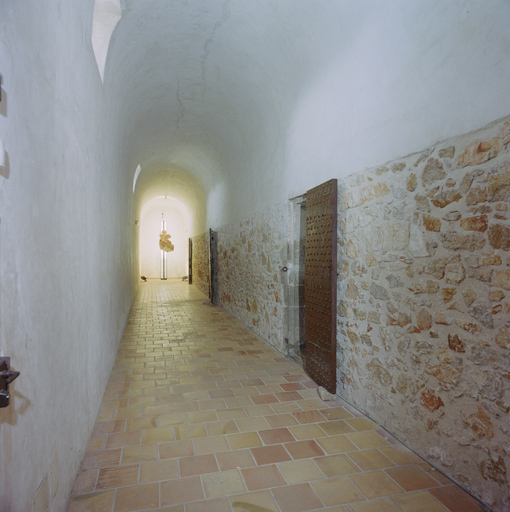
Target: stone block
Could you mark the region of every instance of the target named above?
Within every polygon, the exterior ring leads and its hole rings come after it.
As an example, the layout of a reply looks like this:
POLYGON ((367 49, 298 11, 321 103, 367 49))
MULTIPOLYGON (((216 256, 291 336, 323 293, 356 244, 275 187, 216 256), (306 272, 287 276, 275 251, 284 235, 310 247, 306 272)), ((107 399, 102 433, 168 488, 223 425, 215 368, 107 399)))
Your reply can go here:
POLYGON ((487 413, 480 407, 478 407, 478 411, 468 416, 463 415, 463 420, 465 424, 469 426, 475 435, 479 438, 486 437, 490 439, 494 436, 494 432, 493 425, 487 413))
POLYGON ((444 303, 447 303, 452 301, 457 292, 457 288, 451 288, 447 287, 442 289, 443 299, 444 303))
POLYGON ((372 226, 364 231, 364 239, 365 245, 368 251, 378 250, 382 248, 382 241, 383 237, 382 232, 380 227, 372 226))
POLYGON ((491 254, 483 257, 481 261, 481 265, 493 265, 497 266, 502 264, 502 260, 500 255, 495 253, 491 254))
POLYGON ((423 186, 427 188, 432 184, 438 181, 443 179, 446 175, 442 162, 438 160, 433 158, 429 158, 423 170, 422 175, 422 182, 423 186))
POLYGON ((357 299, 359 296, 359 290, 354 280, 353 279, 349 279, 346 290, 346 297, 352 299, 357 299))
POLYGON ((503 307, 500 303, 499 305, 493 306, 492 310, 492 314, 495 315, 499 313, 503 308, 503 307))
POLYGON ((348 302, 347 301, 341 300, 340 302, 339 300, 338 311, 338 315, 341 317, 348 318, 352 317, 352 310, 348 302))
POLYGON ((432 197, 431 201, 433 205, 439 208, 444 208, 450 204, 454 202, 458 202, 463 196, 457 191, 453 189, 448 190, 440 190, 432 197))
POLYGON ((406 187, 408 191, 412 192, 416 189, 417 185, 417 177, 415 173, 411 173, 406 183, 406 187))
POLYGON ((403 287, 404 283, 401 277, 395 274, 388 274, 385 279, 388 281, 388 284, 390 288, 403 287))
POLYGON ((359 247, 357 243, 351 240, 347 243, 346 252, 347 256, 352 259, 356 259, 359 255, 359 247))
POLYGON ((413 281, 409 287, 409 290, 413 292, 415 294, 422 294, 427 292, 427 290, 426 281, 422 279, 414 281, 413 281))
POLYGON ((456 386, 459 382, 460 374, 454 369, 449 366, 442 364, 432 366, 428 366, 425 370, 426 373, 434 376, 439 382, 443 390, 449 390, 456 386))
POLYGON ((450 222, 459 220, 462 216, 460 212, 458 211, 453 211, 448 213, 443 216, 443 220, 448 221, 450 222))
POLYGON ((358 192, 358 197, 355 205, 362 205, 370 201, 375 198, 379 198, 383 197, 388 194, 390 190, 386 184, 382 183, 372 184, 368 186, 361 188, 358 192))
POLYGON ((445 273, 446 266, 449 261, 445 258, 438 258, 429 260, 425 266, 424 271, 425 273, 433 276, 437 279, 441 279, 444 277, 445 273))
POLYGON ((449 232, 447 233, 443 233, 441 237, 441 242, 446 249, 453 250, 466 250, 473 252, 482 249, 486 243, 485 237, 481 233, 465 234, 460 234, 453 232, 449 232))
POLYGON ((470 190, 466 197, 466 205, 471 206, 487 201, 487 192, 485 188, 476 187, 470 190))
POLYGON ((352 344, 355 344, 359 342, 360 340, 358 334, 351 329, 347 329, 345 333, 349 339, 352 344))
POLYGON ((460 257, 456 256, 454 260, 448 263, 445 268, 445 278, 448 284, 453 284, 458 285, 464 280, 466 275, 464 267, 460 261, 460 257))
POLYGON ((366 261, 367 266, 370 267, 375 266, 377 263, 377 259, 374 253, 372 252, 371 252, 367 254, 366 261))
POLYGON ((425 228, 427 231, 436 232, 440 232, 441 230, 441 220, 437 218, 427 214, 423 214, 423 224, 425 228))
POLYGON ((482 215, 480 216, 476 216, 465 218, 460 221, 460 225, 464 230, 468 231, 472 231, 485 232, 488 227, 488 219, 486 215, 482 215))
POLYGON ((442 312, 436 311, 434 314, 434 322, 437 324, 446 325, 450 325, 451 323, 446 317, 446 315, 442 312))
POLYGON ((498 137, 485 141, 475 141, 468 145, 462 154, 458 157, 458 165, 464 167, 478 165, 487 161, 497 156, 502 148, 499 138, 498 137))
POLYGON ((385 368, 383 364, 378 358, 375 358, 365 366, 368 371, 371 380, 378 382, 384 386, 388 386, 392 384, 393 379, 389 371, 385 368))
POLYGON ((432 317, 428 310, 426 309, 422 309, 418 312, 417 319, 417 327, 421 330, 426 330, 431 328, 432 326, 432 317))
POLYGON ((494 202, 495 201, 510 202, 510 164, 503 173, 495 174, 490 176, 488 182, 488 201, 494 202))
POLYGON ((409 222, 403 221, 395 221, 383 226, 383 235, 382 246, 384 250, 403 250, 407 248, 409 244, 409 240, 410 236, 409 231, 409 222))
POLYGON ((425 196, 418 194, 414 197, 416 204, 416 209, 417 211, 421 211, 430 212, 431 210, 428 198, 425 196))
POLYGON ((489 300, 493 302, 498 302, 504 299, 505 297, 505 295, 503 291, 501 290, 491 290, 489 293, 489 300))
POLYGON ((459 192, 463 195, 465 195, 469 190, 475 177, 473 173, 467 173, 463 178, 459 187, 459 192))
POLYGON ((498 331, 495 337, 495 341, 498 346, 505 348, 509 348, 510 346, 510 328, 505 325, 503 325, 498 331))
POLYGON ((475 279, 484 282, 490 282, 492 277, 493 269, 485 267, 486 268, 481 268, 469 269, 467 276, 472 279, 475 279))
POLYGON ((429 158, 432 153, 433 153, 435 148, 433 147, 427 149, 426 150, 421 152, 420 155, 414 164, 414 167, 417 167, 428 158, 429 158))
POLYGON ((455 154, 455 146, 450 146, 446 148, 444 148, 439 150, 438 154, 440 158, 448 158, 452 159, 455 154))
POLYGON ((490 245, 496 249, 510 250, 510 227, 506 226, 502 224, 494 224, 490 226, 488 234, 489 241, 490 245))
POLYGON ((405 327, 405 326, 410 324, 411 322, 411 318, 409 314, 401 312, 399 312, 397 316, 397 324, 401 327, 405 327))
POLYGON ((502 288, 506 290, 510 290, 510 269, 504 269, 506 270, 495 271, 493 274, 490 285, 495 287, 502 288))
POLYGON ((370 292, 373 297, 377 299, 384 300, 388 300, 389 296, 388 291, 384 287, 379 285, 375 283, 372 283, 370 288, 370 292))
POLYGON ((431 412, 435 411, 441 407, 444 407, 444 404, 441 398, 434 393, 431 389, 427 389, 422 391, 420 399, 421 404, 425 407, 431 412))
POLYGON ((449 349, 455 352, 461 353, 465 353, 465 349, 464 345, 462 341, 457 334, 451 335, 450 333, 448 336, 448 343, 449 349))
POLYGON ((477 298, 477 294, 475 290, 474 290, 470 287, 469 287, 465 290, 462 293, 464 300, 465 303, 469 308, 477 298))
POLYGON ((372 323, 379 324, 380 324, 380 313, 371 310, 368 314, 368 321, 372 323))
POLYGON ((483 478, 486 480, 495 482, 501 486, 508 485, 507 468, 504 460, 502 456, 498 456, 497 459, 494 455, 494 458, 488 458, 481 462, 479 465, 480 472, 483 478))
POLYGON ((476 334, 477 333, 482 332, 482 330, 478 324, 476 324, 469 322, 461 320, 457 320, 457 325, 466 331, 472 334, 476 334))
POLYGON ((480 300, 479 302, 475 302, 471 308, 468 312, 471 316, 477 320, 483 325, 488 328, 493 328, 492 306, 490 302, 486 300, 480 300))
POLYGON ((499 133, 499 137, 503 145, 507 145, 510 141, 510 121, 506 121, 502 127, 501 128, 499 133))

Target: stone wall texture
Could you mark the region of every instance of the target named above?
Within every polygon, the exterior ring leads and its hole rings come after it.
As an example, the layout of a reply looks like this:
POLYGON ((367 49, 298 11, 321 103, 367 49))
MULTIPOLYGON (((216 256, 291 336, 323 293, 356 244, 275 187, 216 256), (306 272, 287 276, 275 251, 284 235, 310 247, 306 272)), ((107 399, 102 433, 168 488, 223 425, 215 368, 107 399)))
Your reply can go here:
POLYGON ((206 233, 199 235, 192 238, 192 283, 203 293, 208 296, 210 292, 210 275, 209 252, 209 233, 206 233))
MULTIPOLYGON (((379 423, 400 440, 496 511, 510 510, 509 476, 510 460, 510 119, 503 119, 479 131, 438 144, 421 152, 339 180, 337 394, 379 423)), ((291 296, 298 288, 290 286, 299 271, 292 268, 289 205, 278 205, 244 221, 218 228, 218 304, 283 353, 289 353, 285 338, 289 332, 291 296), (289 273, 281 272, 288 264, 289 273)), ((193 239, 193 283, 207 295, 209 291, 208 233, 193 239)))
POLYGON ((225 226, 218 230, 218 304, 233 315, 280 351, 284 351, 285 347, 283 332, 284 304, 284 287, 281 269, 286 263, 287 255, 287 244, 285 238, 285 229, 287 217, 287 210, 285 206, 277 206, 237 224, 225 226))
POLYGON ((398 438, 495 510, 510 510, 509 478, 510 458, 510 119, 491 124, 478 132, 439 144, 424 151, 349 177, 339 183, 339 219, 338 388, 338 394, 380 423, 398 438))

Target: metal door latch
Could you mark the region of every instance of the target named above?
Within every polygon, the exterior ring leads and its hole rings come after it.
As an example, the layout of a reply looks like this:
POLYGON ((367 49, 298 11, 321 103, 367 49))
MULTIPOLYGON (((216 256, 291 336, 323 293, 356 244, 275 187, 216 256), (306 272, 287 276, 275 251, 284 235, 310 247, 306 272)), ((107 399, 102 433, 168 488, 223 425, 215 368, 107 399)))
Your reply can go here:
POLYGON ((0 408, 7 407, 9 404, 10 393, 8 388, 10 383, 12 383, 20 374, 20 372, 12 371, 10 369, 10 357, 0 357, 0 408))

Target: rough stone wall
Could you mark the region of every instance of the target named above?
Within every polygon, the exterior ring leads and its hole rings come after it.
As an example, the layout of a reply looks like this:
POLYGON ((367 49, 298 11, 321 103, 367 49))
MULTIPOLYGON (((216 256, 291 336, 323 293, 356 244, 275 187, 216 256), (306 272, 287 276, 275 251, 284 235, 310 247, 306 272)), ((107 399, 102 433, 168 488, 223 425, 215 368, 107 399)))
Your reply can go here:
POLYGON ((505 119, 474 133, 439 144, 424 151, 350 177, 340 182, 339 215, 338 393, 384 426, 398 438, 496 510, 509 510, 510 426, 510 120, 505 119))
POLYGON ((222 227, 218 231, 218 300, 220 305, 280 351, 284 351, 285 345, 283 334, 284 303, 283 305, 284 289, 281 268, 286 264, 287 246, 285 239, 285 229, 287 217, 286 206, 279 205, 239 223, 222 227))
POLYGON ((204 233, 192 238, 192 284, 196 286, 201 292, 208 296, 210 292, 210 277, 209 254, 209 233, 204 233))

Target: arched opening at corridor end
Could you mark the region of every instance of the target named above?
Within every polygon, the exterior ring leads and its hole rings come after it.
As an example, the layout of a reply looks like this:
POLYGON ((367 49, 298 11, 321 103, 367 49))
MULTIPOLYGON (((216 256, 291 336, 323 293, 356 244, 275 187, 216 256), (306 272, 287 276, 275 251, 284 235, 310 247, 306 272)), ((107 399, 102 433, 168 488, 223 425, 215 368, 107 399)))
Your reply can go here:
POLYGON ((150 278, 161 278, 161 258, 165 258, 166 264, 166 278, 188 276, 188 240, 191 233, 190 226, 193 214, 185 205, 173 197, 159 196, 150 200, 143 205, 139 223, 139 256, 140 274, 150 278), (162 221, 165 221, 165 229, 175 250, 165 253, 160 249, 159 241, 162 230, 162 221))
POLYGON ((145 171, 143 162, 134 173, 138 174, 134 191, 137 215, 135 224, 138 261, 137 266, 140 275, 149 278, 161 278, 161 258, 165 257, 166 267, 166 277, 171 278, 188 276, 188 239, 205 230, 206 202, 204 188, 199 180, 194 177, 192 172, 176 167, 145 171), (174 251, 163 253, 159 244, 163 219, 165 223, 165 229, 174 247, 174 251))

